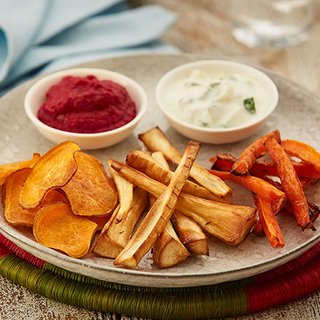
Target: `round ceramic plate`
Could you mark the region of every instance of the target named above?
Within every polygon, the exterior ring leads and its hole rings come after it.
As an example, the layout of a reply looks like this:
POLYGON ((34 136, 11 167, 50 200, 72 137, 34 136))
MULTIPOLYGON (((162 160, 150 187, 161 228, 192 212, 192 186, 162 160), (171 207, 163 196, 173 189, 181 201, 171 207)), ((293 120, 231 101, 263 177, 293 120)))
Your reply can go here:
MULTIPOLYGON (((1 233, 20 247, 45 261, 74 272, 107 281, 139 286, 172 287, 198 286, 230 281, 248 277, 273 268, 290 260, 301 254, 317 242, 320 237, 320 220, 315 224, 317 231, 306 230, 302 232, 291 216, 279 216, 279 221, 286 243, 285 248, 273 249, 265 238, 251 234, 239 245, 235 247, 228 246, 216 239, 210 239, 210 255, 206 257, 190 257, 181 265, 168 269, 160 270, 153 265, 151 254, 146 255, 136 270, 129 270, 113 267, 113 260, 90 256, 80 259, 74 259, 56 251, 44 247, 36 243, 30 231, 14 229, 5 222, 1 208, 0 217, 0 225, 1 233)), ((133 55, 131 56, 107 59, 85 64, 86 67, 104 68, 122 73, 138 81, 147 90, 149 101, 148 110, 143 120, 132 135, 120 144, 106 149, 89 152, 104 162, 109 157, 123 161, 128 150, 142 148, 136 135, 155 126, 160 127, 178 149, 182 151, 188 140, 170 128, 156 105, 154 94, 155 85, 162 75, 172 68, 184 63, 209 57, 181 55, 133 55)), ((320 115, 318 111, 320 100, 316 96, 294 84, 274 74, 267 72, 278 87, 280 95, 279 106, 261 131, 257 135, 239 143, 215 146, 211 145, 203 145, 197 160, 201 164, 207 168, 211 167, 208 158, 218 152, 230 152, 237 156, 243 148, 259 136, 276 128, 280 130, 283 138, 297 139, 312 145, 320 150, 320 140, 315 138, 320 135, 319 122, 320 115)), ((53 145, 36 131, 23 112, 23 101, 26 91, 34 81, 30 81, 10 92, 0 100, 0 138, 1 164, 30 158, 33 152, 45 153, 53 145)), ((234 193, 233 203, 252 205, 252 197, 250 193, 233 185, 234 193)), ((313 185, 308 194, 312 201, 320 203, 319 186, 313 185)))

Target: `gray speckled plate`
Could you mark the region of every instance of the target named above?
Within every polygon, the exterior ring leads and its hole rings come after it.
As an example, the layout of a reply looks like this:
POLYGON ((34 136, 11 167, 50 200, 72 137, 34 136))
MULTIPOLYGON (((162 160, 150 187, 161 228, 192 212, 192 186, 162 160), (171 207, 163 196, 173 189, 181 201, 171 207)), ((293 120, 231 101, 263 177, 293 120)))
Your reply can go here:
MULTIPOLYGON (((157 269, 152 263, 150 255, 145 257, 137 270, 126 270, 114 267, 111 260, 91 256, 81 259, 75 259, 40 245, 35 242, 31 233, 25 230, 18 230, 11 227, 4 221, 2 208, 0 214, 0 228, 2 233, 20 247, 42 259, 65 269, 102 280, 140 286, 167 287, 177 287, 205 285, 245 278, 273 268, 298 256, 317 242, 320 237, 320 221, 316 222, 317 231, 306 230, 302 232, 291 217, 280 216, 279 220, 287 244, 281 249, 273 249, 265 238, 249 235, 242 244, 236 247, 230 247, 215 239, 210 239, 210 257, 192 257, 179 266, 164 270, 157 269)), ((169 127, 155 103, 154 88, 160 77, 171 68, 184 63, 209 57, 181 55, 134 55, 125 57, 114 58, 88 63, 84 66, 105 68, 123 73, 133 78, 142 84, 149 96, 149 108, 143 120, 130 137, 118 145, 107 149, 91 152, 103 161, 108 157, 123 160, 128 150, 141 147, 136 134, 157 125, 161 127, 179 149, 183 150, 187 140, 169 127)), ((299 139, 320 149, 320 142, 317 138, 320 133, 319 125, 320 117, 320 99, 298 86, 274 74, 268 73, 277 85, 280 93, 280 104, 265 126, 257 135, 239 143, 217 146, 203 145, 197 161, 206 167, 210 166, 208 158, 217 152, 231 152, 238 156, 241 149, 258 136, 276 128, 280 129, 283 138, 299 139)), ((53 145, 35 130, 23 112, 23 97, 33 81, 29 81, 11 92, 0 100, 0 135, 1 164, 29 158, 33 152, 45 152, 53 145)), ((251 204, 251 194, 233 185, 235 195, 234 202, 241 204, 251 204)), ((310 198, 316 203, 320 203, 319 186, 315 185, 309 191, 310 198)))

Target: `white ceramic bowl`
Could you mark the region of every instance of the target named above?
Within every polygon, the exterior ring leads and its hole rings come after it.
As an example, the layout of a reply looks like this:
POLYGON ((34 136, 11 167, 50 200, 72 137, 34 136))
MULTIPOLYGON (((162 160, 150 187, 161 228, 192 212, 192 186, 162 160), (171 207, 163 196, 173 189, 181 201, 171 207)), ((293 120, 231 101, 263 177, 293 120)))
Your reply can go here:
POLYGON ((24 103, 25 111, 28 117, 39 132, 54 143, 59 143, 68 140, 75 141, 82 149, 98 149, 111 146, 123 140, 131 134, 145 113, 147 106, 147 97, 143 88, 134 80, 122 74, 103 69, 91 68, 78 68, 61 71, 45 76, 32 85, 25 97, 24 103), (58 82, 67 75, 82 77, 89 75, 95 75, 100 80, 111 80, 125 87, 133 101, 135 102, 137 110, 137 114, 135 118, 123 126, 110 131, 98 133, 75 133, 59 130, 46 125, 37 118, 37 111, 45 100, 45 96, 50 87, 58 82))
POLYGON ((253 134, 261 127, 277 106, 279 97, 277 88, 273 81, 263 72, 246 64, 225 60, 202 60, 185 64, 177 67, 171 70, 160 79, 156 87, 156 97, 157 103, 170 125, 177 131, 188 138, 205 143, 220 144, 235 142, 246 138, 253 134), (255 81, 268 95, 268 102, 258 115, 243 125, 236 126, 229 128, 207 128, 194 125, 186 122, 173 115, 168 106, 168 101, 165 102, 166 90, 176 82, 180 80, 188 77, 193 70, 201 70, 208 74, 212 74, 231 73, 243 75, 255 81))

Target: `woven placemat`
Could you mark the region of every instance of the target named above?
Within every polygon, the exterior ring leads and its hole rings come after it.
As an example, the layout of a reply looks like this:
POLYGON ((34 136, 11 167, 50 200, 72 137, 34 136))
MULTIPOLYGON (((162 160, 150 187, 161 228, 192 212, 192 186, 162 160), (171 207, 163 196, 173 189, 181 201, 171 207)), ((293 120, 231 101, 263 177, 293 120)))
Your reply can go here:
POLYGON ((252 313, 263 310, 304 297, 320 289, 320 242, 299 257, 279 267, 256 276, 237 281, 207 286, 184 288, 154 288, 130 286, 102 281, 65 270, 39 259, 18 247, 0 234, 0 273, 15 283, 25 287, 46 297, 68 304, 92 310, 153 319, 198 319, 233 316, 252 313))

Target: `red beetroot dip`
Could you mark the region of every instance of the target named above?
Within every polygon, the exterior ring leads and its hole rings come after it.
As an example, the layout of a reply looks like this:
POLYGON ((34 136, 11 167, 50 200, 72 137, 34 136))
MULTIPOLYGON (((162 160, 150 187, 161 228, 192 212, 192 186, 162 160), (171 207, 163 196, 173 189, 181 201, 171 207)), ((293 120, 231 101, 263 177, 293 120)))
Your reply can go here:
POLYGON ((66 76, 59 82, 51 87, 46 94, 46 100, 40 108, 37 115, 39 120, 51 127, 65 131, 79 133, 96 133, 113 130, 122 126, 134 119, 137 113, 135 104, 124 87, 110 80, 98 80, 94 75, 89 75, 85 77, 66 76))

